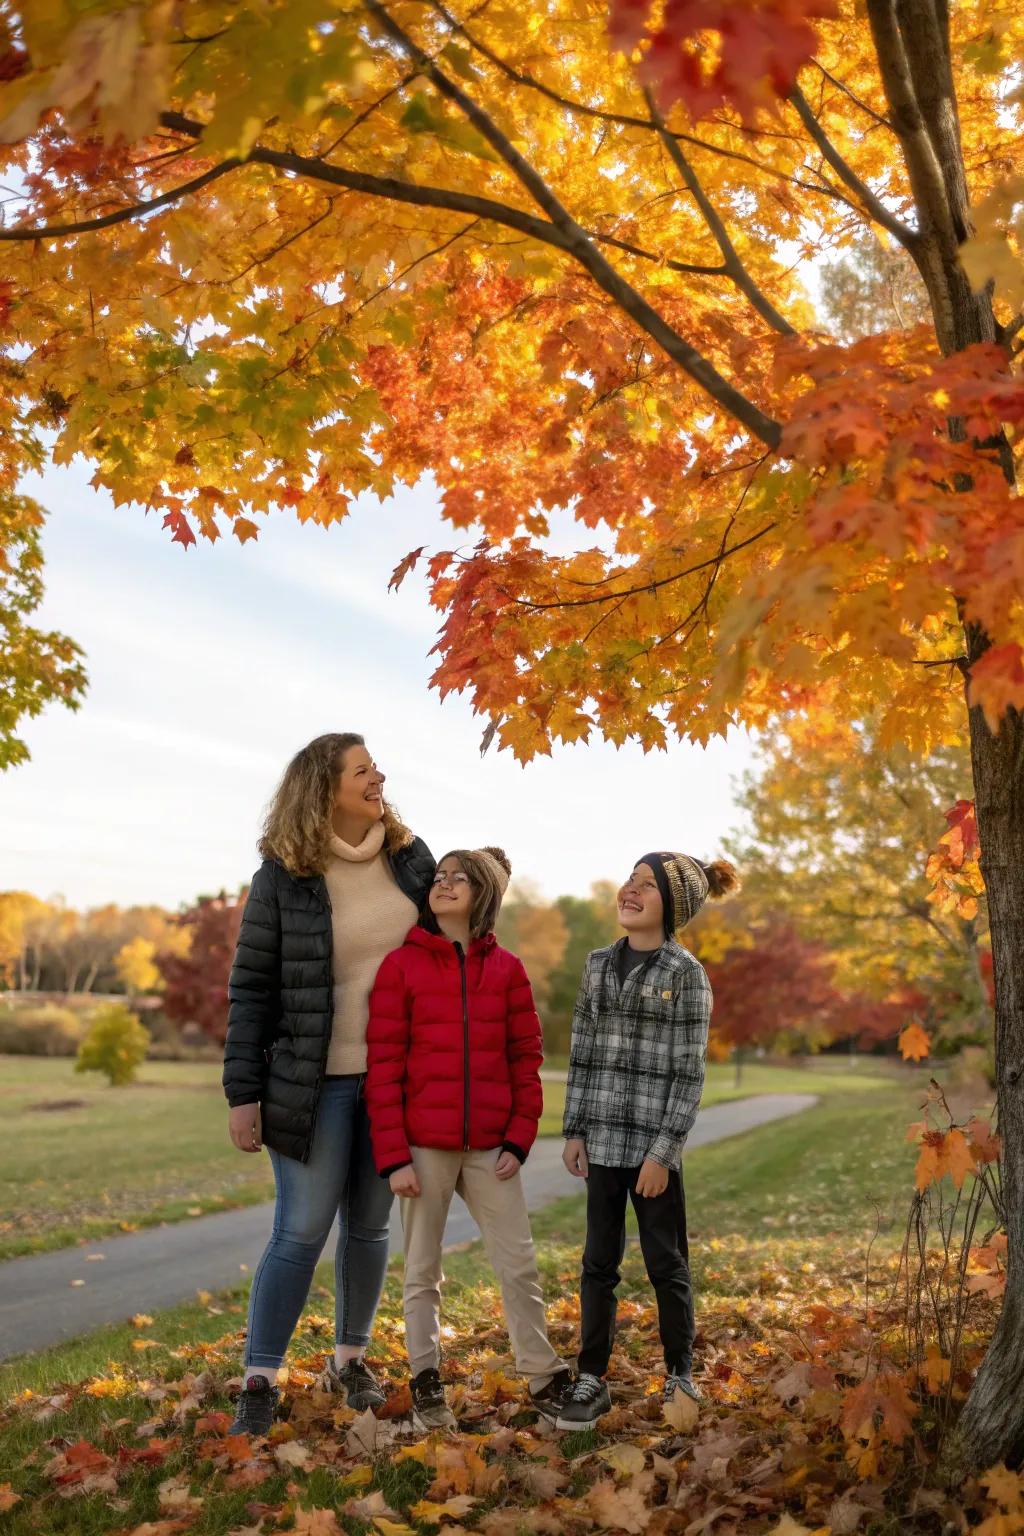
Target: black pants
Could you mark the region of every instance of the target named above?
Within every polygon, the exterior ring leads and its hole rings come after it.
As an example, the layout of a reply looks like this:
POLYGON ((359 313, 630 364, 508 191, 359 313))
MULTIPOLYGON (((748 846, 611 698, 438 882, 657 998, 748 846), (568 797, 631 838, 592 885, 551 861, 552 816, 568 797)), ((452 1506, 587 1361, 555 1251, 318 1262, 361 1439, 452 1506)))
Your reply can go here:
POLYGON ((671 1170, 666 1191, 652 1199, 636 1195, 639 1170, 590 1164, 587 1182, 587 1234, 582 1269, 581 1303, 582 1319, 579 1370, 602 1378, 607 1371, 615 1332, 616 1293, 625 1246, 626 1201, 630 1198, 636 1211, 642 1255, 657 1299, 660 1332, 668 1374, 686 1374, 691 1368, 695 1325, 687 1245, 685 1202, 681 1171, 671 1170))

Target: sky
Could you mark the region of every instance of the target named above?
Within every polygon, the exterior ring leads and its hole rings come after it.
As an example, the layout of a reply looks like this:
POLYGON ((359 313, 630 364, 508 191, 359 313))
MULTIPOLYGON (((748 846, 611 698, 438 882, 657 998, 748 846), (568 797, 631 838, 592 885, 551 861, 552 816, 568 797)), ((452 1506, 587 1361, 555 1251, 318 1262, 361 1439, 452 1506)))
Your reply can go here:
POLYGON ((427 482, 386 503, 363 497, 345 522, 326 531, 281 512, 261 521, 260 538, 241 547, 231 536, 184 551, 139 507, 119 509, 88 485, 90 471, 81 459, 24 483, 50 513, 44 534, 47 592, 37 623, 69 633, 85 650, 91 686, 78 713, 52 706, 23 729, 32 760, 0 777, 0 889, 22 889, 78 907, 155 902, 173 909, 202 893, 237 889, 259 864, 255 845, 264 808, 286 763, 297 749, 322 731, 360 731, 387 778, 387 791, 410 826, 440 855, 450 847, 496 843, 507 848, 516 878, 527 878, 547 896, 586 892, 596 878, 620 878, 646 850, 667 845, 706 859, 720 853, 722 836, 739 823, 731 782, 752 763, 751 743, 740 732, 705 749, 678 743, 662 755, 602 742, 563 748, 523 769, 508 752, 478 753, 484 725, 465 698, 440 699, 427 687, 438 620, 415 573, 396 595, 386 592, 391 570, 412 547, 451 548, 456 541, 427 482))

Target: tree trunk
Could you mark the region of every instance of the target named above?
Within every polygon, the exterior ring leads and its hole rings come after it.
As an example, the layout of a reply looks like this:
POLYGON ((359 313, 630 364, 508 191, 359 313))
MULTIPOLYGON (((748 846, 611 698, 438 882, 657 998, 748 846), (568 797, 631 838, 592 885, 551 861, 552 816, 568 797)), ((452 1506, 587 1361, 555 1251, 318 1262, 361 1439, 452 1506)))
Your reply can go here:
MULTIPOLYGON (((999 1130, 1002 1140, 1002 1192, 1008 1241, 1006 1294, 997 1327, 959 1422, 955 1443, 956 1458, 970 1468, 981 1469, 1002 1461, 1012 1466, 1024 1463, 1024 717, 1011 710, 996 737, 991 734, 978 708, 971 711, 971 746, 982 869, 989 901, 995 988, 995 1052, 999 1130)), ((970 652, 983 640, 976 635, 969 637, 970 652)))
MULTIPOLYGON (((958 1477, 963 1471, 1024 1462, 1024 1026, 1024 719, 1011 710, 997 735, 990 733, 980 709, 969 710, 973 774, 982 871, 988 897, 995 984, 996 1077, 999 1128, 1002 1140, 1002 1188, 1008 1240, 1007 1287, 999 1323, 947 1451, 947 1475, 958 1477)), ((973 228, 950 51, 948 6, 941 0, 866 0, 878 64, 896 133, 900 139, 916 205, 918 235, 909 250, 928 288, 937 339, 944 355, 996 337, 996 328, 989 290, 973 293, 958 250, 973 228)), ((966 658, 971 665, 988 649, 989 639, 977 626, 965 625, 966 658)), ((1008 443, 998 442, 1008 483, 1014 484, 1014 468, 1008 443)), ((963 421, 949 423, 954 438, 966 435, 963 421)))

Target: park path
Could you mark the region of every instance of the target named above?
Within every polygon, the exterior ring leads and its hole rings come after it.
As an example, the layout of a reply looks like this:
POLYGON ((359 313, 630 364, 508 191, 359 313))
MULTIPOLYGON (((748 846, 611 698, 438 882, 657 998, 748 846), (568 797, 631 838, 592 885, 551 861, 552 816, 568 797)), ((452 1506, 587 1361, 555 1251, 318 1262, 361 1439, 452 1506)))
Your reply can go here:
MULTIPOLYGON (((78 1337, 102 1325, 122 1321, 138 1312, 153 1312, 193 1298, 199 1288, 213 1291, 234 1286, 254 1270, 270 1233, 274 1204, 262 1204, 111 1237, 87 1245, 0 1262, 0 1360, 37 1351, 78 1337), (90 1254, 103 1254, 103 1262, 90 1261, 90 1254)), ((772 1094, 715 1105, 702 1110, 688 1140, 687 1150, 731 1137, 808 1109, 818 1101, 813 1094, 772 1094)), ((581 1186, 563 1169, 560 1138, 547 1138, 537 1142, 522 1172, 529 1208, 534 1211, 553 1199, 579 1192, 581 1186)), ((474 1240, 480 1232, 462 1202, 456 1198, 445 1230, 446 1248, 474 1240)), ((391 1252, 402 1250, 397 1202, 391 1221, 391 1252)))

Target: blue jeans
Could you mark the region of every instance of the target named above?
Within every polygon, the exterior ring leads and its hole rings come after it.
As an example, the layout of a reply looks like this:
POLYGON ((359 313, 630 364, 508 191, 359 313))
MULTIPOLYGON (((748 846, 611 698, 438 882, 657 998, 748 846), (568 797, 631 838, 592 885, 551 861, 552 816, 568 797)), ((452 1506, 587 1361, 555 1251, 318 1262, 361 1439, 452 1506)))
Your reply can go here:
POLYGON ((393 1197, 388 1181, 378 1176, 372 1155, 362 1076, 350 1075, 323 1082, 310 1157, 307 1164, 270 1150, 277 1191, 272 1237, 256 1270, 250 1294, 245 1365, 279 1368, 308 1296, 314 1272, 336 1215, 340 1226, 335 1257, 336 1343, 367 1346, 383 1286, 389 1253, 389 1220, 393 1197))

